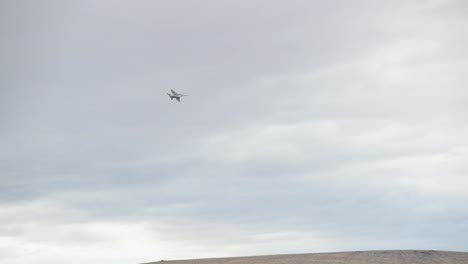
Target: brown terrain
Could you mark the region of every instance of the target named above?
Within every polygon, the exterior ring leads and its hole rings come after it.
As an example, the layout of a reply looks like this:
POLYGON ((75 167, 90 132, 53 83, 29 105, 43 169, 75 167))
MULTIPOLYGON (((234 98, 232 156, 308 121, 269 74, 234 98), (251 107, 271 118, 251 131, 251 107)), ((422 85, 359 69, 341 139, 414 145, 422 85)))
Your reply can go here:
POLYGON ((200 259, 180 260, 163 260, 145 264, 308 264, 306 263, 315 264, 468 264, 468 253, 460 252, 439 251, 427 250, 394 250, 392 251, 358 251, 352 252, 330 253, 298 254, 280 255, 258 256, 243 257, 221 258, 200 259))

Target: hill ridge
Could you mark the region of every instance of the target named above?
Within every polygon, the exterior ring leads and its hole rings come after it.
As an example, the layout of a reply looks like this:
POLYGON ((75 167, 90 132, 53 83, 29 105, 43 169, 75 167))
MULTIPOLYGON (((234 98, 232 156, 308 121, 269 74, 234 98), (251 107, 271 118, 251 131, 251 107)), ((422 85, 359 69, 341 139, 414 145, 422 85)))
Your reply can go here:
POLYGON ((412 250, 381 250, 359 251, 328 252, 320 253, 302 253, 282 254, 268 255, 248 256, 226 257, 205 258, 195 259, 169 260, 162 260, 154 262, 147 262, 141 264, 159 264, 163 263, 174 264, 264 264, 468 264, 468 252, 449 251, 437 250, 427 250, 416 249, 412 250))

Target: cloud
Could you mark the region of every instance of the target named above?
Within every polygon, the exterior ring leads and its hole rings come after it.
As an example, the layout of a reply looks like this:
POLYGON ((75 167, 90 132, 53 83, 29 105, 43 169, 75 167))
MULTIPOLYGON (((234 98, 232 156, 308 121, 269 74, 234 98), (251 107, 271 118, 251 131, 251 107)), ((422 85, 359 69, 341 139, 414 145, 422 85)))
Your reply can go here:
POLYGON ((466 250, 463 242, 468 214, 463 208, 468 199, 465 193, 467 145, 465 73, 466 59, 463 9, 460 1, 396 1, 376 4, 369 1, 288 1, 215 1, 172 3, 141 0, 134 3, 99 1, 62 2, 46 1, 38 5, 28 1, 5 5, 0 52, 6 56, 1 65, 2 93, 0 140, 4 151, 0 154, 1 260, 7 263, 53 263, 64 258, 90 263, 133 263, 162 259, 351 250, 415 248, 466 250), (190 95, 179 103, 170 101, 165 94, 170 88, 190 95))

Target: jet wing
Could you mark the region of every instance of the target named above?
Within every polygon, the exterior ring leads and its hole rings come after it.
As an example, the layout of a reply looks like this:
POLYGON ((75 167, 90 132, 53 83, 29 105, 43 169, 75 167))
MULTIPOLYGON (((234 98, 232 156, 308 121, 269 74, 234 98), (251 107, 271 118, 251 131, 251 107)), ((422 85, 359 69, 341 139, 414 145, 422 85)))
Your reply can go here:
POLYGON ((173 90, 171 88, 171 91, 174 96, 178 96, 179 94, 173 90))
POLYGON ((180 101, 180 97, 174 97, 176 98, 179 103, 180 101))

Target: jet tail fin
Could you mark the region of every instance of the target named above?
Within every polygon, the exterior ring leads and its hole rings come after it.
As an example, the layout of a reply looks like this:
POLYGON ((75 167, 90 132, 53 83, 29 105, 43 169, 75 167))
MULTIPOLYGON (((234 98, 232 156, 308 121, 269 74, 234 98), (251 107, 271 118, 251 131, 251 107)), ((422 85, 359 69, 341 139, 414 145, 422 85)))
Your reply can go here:
POLYGON ((168 95, 171 99, 172 101, 174 98, 174 96, 168 93, 167 92, 168 95))

